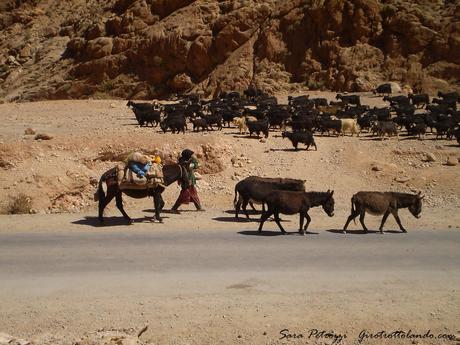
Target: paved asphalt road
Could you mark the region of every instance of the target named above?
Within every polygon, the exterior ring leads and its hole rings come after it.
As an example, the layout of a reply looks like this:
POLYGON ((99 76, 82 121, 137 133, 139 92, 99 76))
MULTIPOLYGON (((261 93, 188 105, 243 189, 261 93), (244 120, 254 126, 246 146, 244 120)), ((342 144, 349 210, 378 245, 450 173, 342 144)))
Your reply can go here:
POLYGON ((169 229, 164 231, 138 232, 117 231, 66 232, 52 233, 42 232, 0 233, 0 302, 9 292, 22 293, 44 293, 62 287, 89 284, 96 275, 101 283, 93 291, 108 287, 121 276, 135 288, 137 278, 142 279, 156 293, 174 293, 174 287, 219 291, 223 284, 200 284, 203 277, 216 276, 224 284, 238 283, 246 278, 267 278, 272 288, 284 290, 283 281, 293 279, 296 284, 290 284, 289 288, 302 290, 311 283, 311 277, 315 275, 315 281, 339 280, 344 284, 352 277, 365 280, 372 271, 372 278, 389 276, 404 279, 410 274, 413 279, 418 276, 437 280, 458 277, 460 258, 460 232, 455 230, 433 231, 422 231, 412 230, 407 234, 394 232, 383 235, 373 233, 364 235, 357 231, 346 235, 325 231, 303 237, 294 234, 282 236, 277 232, 268 232, 262 237, 254 231, 242 231, 238 233, 226 230, 214 231, 190 231, 169 229), (26 283, 33 279, 33 287, 26 283), (173 279, 175 284, 167 286, 173 279))

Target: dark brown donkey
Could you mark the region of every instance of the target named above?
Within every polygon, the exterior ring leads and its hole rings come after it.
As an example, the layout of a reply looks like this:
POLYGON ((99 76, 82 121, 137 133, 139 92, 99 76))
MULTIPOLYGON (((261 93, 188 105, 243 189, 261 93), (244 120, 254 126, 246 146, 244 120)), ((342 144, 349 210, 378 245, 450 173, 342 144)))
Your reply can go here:
MULTIPOLYGON (((126 189, 120 190, 118 183, 117 172, 117 168, 116 167, 109 170, 102 175, 99 181, 97 192, 94 194, 95 201, 99 201, 99 213, 98 218, 101 224, 104 222, 103 213, 104 209, 109 203, 115 197, 117 207, 130 225, 132 223, 132 219, 128 216, 123 207, 122 194, 123 193, 133 198, 143 198, 151 196, 153 197, 155 212, 155 217, 159 222, 163 222, 160 213, 164 205, 164 202, 161 195, 165 188, 161 185, 151 189, 126 189), (103 186, 104 181, 106 183, 107 189, 107 194, 104 193, 103 186)), ((163 165, 164 185, 167 186, 178 180, 187 184, 189 183, 189 176, 187 168, 178 164, 163 165)))
POLYGON ((274 215, 275 221, 283 234, 287 234, 281 224, 279 215, 280 213, 290 215, 299 213, 300 215, 299 233, 304 234, 308 227, 311 221, 308 211, 312 207, 322 206, 324 211, 331 217, 334 215, 334 202, 333 195, 334 191, 320 192, 306 192, 286 191, 278 190, 269 194, 265 201, 268 207, 267 211, 262 214, 258 231, 261 232, 264 222, 272 215, 274 215), (304 218, 308 220, 304 228, 303 227, 304 218))
POLYGON ((238 218, 239 212, 241 205, 243 210, 246 215, 247 219, 249 219, 249 215, 246 209, 248 202, 254 210, 253 202, 258 203, 262 203, 263 207, 263 211, 265 211, 265 199, 272 191, 276 190, 305 191, 304 180, 300 180, 287 178, 270 178, 254 176, 249 176, 235 185, 235 195, 234 199, 235 213, 235 217, 238 218))
POLYGON ((367 212, 374 215, 383 215, 382 221, 379 229, 381 234, 383 232, 383 227, 386 220, 390 213, 393 215, 399 226, 402 232, 407 232, 402 225, 398 213, 398 209, 404 208, 408 208, 411 213, 414 217, 419 218, 422 210, 422 200, 425 196, 421 196, 421 193, 415 194, 388 192, 357 192, 351 199, 351 214, 348 218, 343 230, 345 234, 351 220, 354 220, 359 214, 360 218, 360 222, 365 232, 369 231, 364 222, 365 213, 367 212))

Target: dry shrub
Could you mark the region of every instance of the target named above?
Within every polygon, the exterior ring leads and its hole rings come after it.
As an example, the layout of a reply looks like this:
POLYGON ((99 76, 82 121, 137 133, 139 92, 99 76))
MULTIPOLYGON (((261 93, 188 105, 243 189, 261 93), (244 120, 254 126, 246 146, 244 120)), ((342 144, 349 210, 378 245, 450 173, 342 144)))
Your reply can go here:
POLYGON ((0 168, 5 169, 3 170, 8 170, 14 167, 15 166, 11 163, 7 161, 2 158, 0 158, 0 168))
POLYGON ((27 214, 31 213, 32 199, 26 195, 21 193, 13 198, 7 207, 6 212, 8 214, 27 214))
POLYGON ((54 138, 50 135, 44 133, 40 133, 36 135, 34 139, 37 140, 50 140, 54 138))
POLYGON ((27 135, 32 135, 36 134, 36 131, 32 128, 28 127, 30 128, 25 129, 24 134, 27 135))

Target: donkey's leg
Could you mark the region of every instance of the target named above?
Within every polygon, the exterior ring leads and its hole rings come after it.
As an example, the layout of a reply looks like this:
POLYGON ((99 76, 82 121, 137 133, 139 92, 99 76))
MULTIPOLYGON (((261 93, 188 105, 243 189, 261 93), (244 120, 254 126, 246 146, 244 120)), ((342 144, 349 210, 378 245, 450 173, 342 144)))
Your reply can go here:
POLYGON ((122 194, 120 190, 115 196, 116 200, 116 205, 117 207, 120 211, 125 219, 127 219, 129 224, 131 224, 133 223, 132 219, 128 216, 123 207, 122 194))
POLYGON ((302 212, 300 212, 299 215, 299 230, 298 230, 300 234, 304 235, 305 234, 303 229, 304 217, 305 214, 302 212))
POLYGON ((364 222, 365 214, 365 209, 363 208, 360 212, 360 217, 359 219, 361 224, 363 228, 366 233, 368 232, 368 228, 366 226, 364 222))
POLYGON ((391 212, 399 226, 401 231, 405 233, 407 232, 405 228, 403 226, 398 215, 398 213, 397 209, 393 209, 395 210, 391 210, 391 212))
POLYGON ((161 194, 159 191, 155 190, 153 194, 153 198, 155 213, 155 218, 161 223, 163 222, 162 217, 161 219, 160 213, 162 206, 162 201, 164 205, 164 203, 162 199, 161 194))
POLYGON ((235 208, 235 218, 238 218, 240 209, 242 203, 241 196, 238 196, 238 199, 235 205, 234 204, 235 208))
POLYGON ((261 232, 263 227, 264 222, 274 213, 269 209, 261 215, 259 229, 258 227, 258 232, 261 232))
POLYGON ((304 231, 307 231, 307 229, 311 221, 311 218, 308 213, 308 209, 306 213, 305 212, 305 217, 307 220, 307 222, 305 226, 304 231))
POLYGON ((282 226, 280 221, 281 221, 280 217, 279 216, 279 212, 277 211, 275 211, 274 214, 275 221, 277 225, 278 225, 280 229, 283 234, 286 234, 286 232, 284 228, 282 226))
POLYGON ((115 192, 116 193, 113 189, 113 187, 108 187, 107 191, 107 195, 106 195, 102 198, 99 199, 98 215, 98 219, 101 224, 104 223, 103 212, 106 207, 111 201, 115 196, 115 192))
POLYGON ((379 227, 380 233, 384 234, 383 233, 383 227, 390 213, 390 212, 388 209, 384 214, 381 222, 380 229, 379 227))
POLYGON ((356 218, 360 213, 359 210, 354 210, 348 218, 343 229, 344 234, 345 233, 350 222, 356 218))
POLYGON ((249 199, 243 198, 242 208, 248 220, 249 219, 250 219, 249 215, 247 211, 247 206, 249 202, 249 199))

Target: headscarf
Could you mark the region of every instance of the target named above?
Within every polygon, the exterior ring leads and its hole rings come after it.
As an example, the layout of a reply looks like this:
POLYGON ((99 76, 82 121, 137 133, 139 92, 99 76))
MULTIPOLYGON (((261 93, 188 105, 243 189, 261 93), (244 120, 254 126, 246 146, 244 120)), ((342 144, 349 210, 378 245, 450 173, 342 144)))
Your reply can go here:
POLYGON ((194 153, 192 150, 188 149, 184 149, 181 154, 181 157, 179 158, 179 162, 185 162, 189 161, 194 153))

